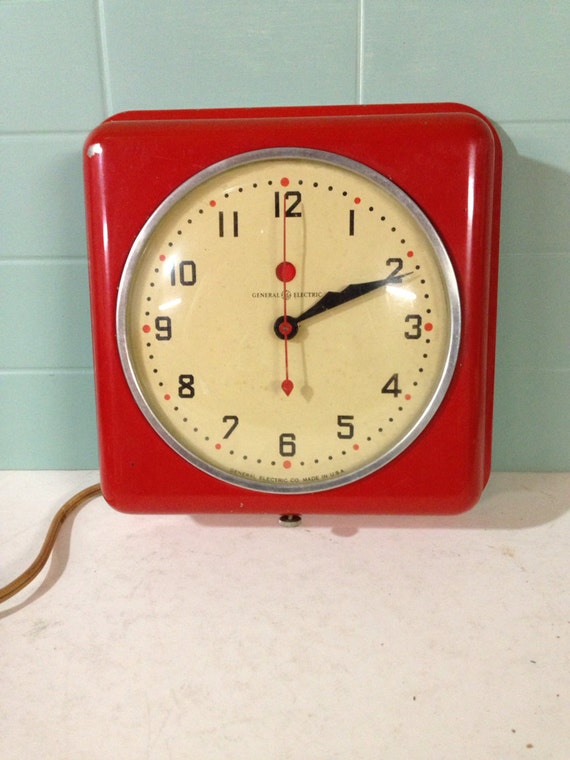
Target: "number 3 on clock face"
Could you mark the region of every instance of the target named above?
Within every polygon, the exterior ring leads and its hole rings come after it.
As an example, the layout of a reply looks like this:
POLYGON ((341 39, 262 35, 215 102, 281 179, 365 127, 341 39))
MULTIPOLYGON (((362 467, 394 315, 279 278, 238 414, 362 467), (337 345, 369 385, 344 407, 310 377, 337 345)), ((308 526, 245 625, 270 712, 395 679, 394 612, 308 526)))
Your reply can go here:
MULTIPOLYGON (((86 160, 94 330, 103 482, 108 475, 108 499, 118 507, 134 511, 434 511, 434 499, 441 499, 441 511, 463 510, 465 497, 449 497, 450 486, 437 487, 450 465, 450 479, 464 478, 463 490, 474 490, 463 460, 459 464, 451 442, 463 422, 445 410, 471 343, 488 344, 492 293, 489 240, 495 218, 488 194, 496 162, 494 137, 482 119, 463 113, 446 116, 460 132, 462 151, 485 131, 488 143, 479 162, 487 169, 478 212, 487 216, 486 250, 477 252, 488 281, 483 286, 468 282, 463 294, 459 282, 472 263, 454 254, 436 222, 413 196, 373 165, 332 150, 357 117, 333 114, 290 113, 297 126, 290 134, 311 134, 317 120, 323 128, 323 148, 287 146, 274 114, 262 111, 263 118, 252 119, 250 143, 266 142, 269 129, 276 144, 208 160, 212 147, 227 146, 232 122, 225 113, 213 119, 223 135, 202 134, 204 115, 146 120, 139 115, 111 120, 89 139, 86 160), (156 137, 173 156, 186 154, 189 137, 204 139, 202 167, 179 182, 159 156, 156 137), (154 149, 136 168, 129 160, 134 128, 143 144, 154 133, 154 149), (109 183, 103 168, 127 168, 131 195, 109 183), (139 186, 151 163, 168 192, 155 201, 154 189, 139 186), (484 327, 465 321, 465 302, 479 299, 484 327), (114 353, 109 343, 111 317, 117 342, 114 353), (123 235, 126 211, 131 237, 123 235), (440 445, 440 460, 434 459, 432 447, 440 445), (109 375, 99 368, 111 358, 109 375)), ((477 367, 482 399, 488 389, 490 352, 477 367)), ((412 113, 403 122, 417 137, 420 125, 412 113)), ((472 418, 467 380, 460 403, 472 418)), ((476 426, 486 429, 489 407, 479 410, 476 426)), ((479 444, 484 459, 489 442, 484 432, 479 444)), ((479 492, 486 474, 477 473, 479 492)), ((410 171, 402 153, 403 176, 410 171)), ((470 235, 463 210, 462 229, 470 235)), ((474 420, 467 420, 471 442, 474 420)))

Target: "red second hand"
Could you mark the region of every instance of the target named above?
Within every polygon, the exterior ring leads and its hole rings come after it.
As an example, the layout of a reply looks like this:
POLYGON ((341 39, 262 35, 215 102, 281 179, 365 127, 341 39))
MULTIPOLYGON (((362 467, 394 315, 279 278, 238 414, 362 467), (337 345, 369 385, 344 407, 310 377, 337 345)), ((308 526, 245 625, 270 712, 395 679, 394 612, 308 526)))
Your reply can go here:
MULTIPOLYGON (((291 326, 287 318, 287 277, 283 275, 283 321, 279 330, 283 336, 285 361, 285 378, 281 385, 282 389, 288 397, 295 386, 289 377, 289 363, 288 338, 291 331, 291 326)), ((283 255, 282 264, 283 274, 287 269, 287 226, 286 222, 287 218, 286 209, 286 193, 283 193, 283 255)))

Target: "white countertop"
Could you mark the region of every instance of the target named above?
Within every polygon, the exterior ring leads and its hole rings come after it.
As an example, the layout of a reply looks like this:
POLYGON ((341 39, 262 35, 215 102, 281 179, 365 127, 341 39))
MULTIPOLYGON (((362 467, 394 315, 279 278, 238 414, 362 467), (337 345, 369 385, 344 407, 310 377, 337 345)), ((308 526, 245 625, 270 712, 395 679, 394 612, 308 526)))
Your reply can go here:
MULTIPOLYGON (((52 559, 33 584, 0 606, 0 760, 134 760, 149 759, 230 760, 483 760, 568 760, 570 749, 570 474, 494 474, 479 505, 458 517, 388 517, 305 516, 299 528, 280 527, 275 516, 127 516, 112 510, 99 496, 65 522, 52 559)), ((37 554, 52 515, 67 498, 97 480, 97 472, 6 472, 0 472, 0 587, 20 573, 37 554)))

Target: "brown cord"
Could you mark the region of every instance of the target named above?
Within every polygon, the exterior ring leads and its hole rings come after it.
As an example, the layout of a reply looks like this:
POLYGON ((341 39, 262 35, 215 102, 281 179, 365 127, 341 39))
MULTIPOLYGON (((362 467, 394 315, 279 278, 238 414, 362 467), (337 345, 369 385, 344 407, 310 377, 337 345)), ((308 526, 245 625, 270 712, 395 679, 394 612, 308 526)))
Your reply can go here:
POLYGON ((101 494, 101 486, 97 484, 86 488, 73 496, 61 507, 55 515, 49 527, 46 537, 38 555, 32 563, 21 575, 4 587, 0 588, 0 604, 17 593, 32 581, 39 573, 46 563, 51 553, 60 529, 67 517, 77 508, 87 501, 101 494))

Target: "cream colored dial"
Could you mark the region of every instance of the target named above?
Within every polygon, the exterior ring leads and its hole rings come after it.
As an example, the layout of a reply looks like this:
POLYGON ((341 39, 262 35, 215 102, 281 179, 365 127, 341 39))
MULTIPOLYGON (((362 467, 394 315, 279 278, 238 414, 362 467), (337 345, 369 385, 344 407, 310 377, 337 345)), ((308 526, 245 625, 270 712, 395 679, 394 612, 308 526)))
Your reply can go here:
POLYGON ((165 200, 142 229, 129 254, 120 285, 117 319, 119 349, 126 377, 140 409, 159 435, 182 457, 212 475, 242 487, 275 492, 308 492, 340 486, 366 475, 398 456, 425 428, 441 403, 452 377, 460 340, 460 308, 456 278, 442 241, 417 205, 389 180, 366 167, 341 156, 312 150, 279 148, 234 156, 194 176, 165 200))

